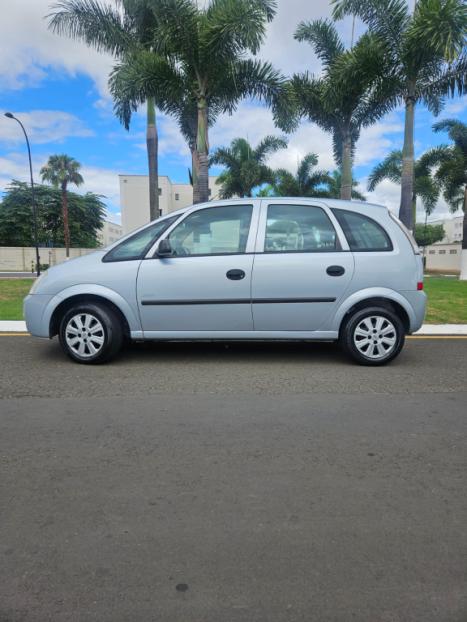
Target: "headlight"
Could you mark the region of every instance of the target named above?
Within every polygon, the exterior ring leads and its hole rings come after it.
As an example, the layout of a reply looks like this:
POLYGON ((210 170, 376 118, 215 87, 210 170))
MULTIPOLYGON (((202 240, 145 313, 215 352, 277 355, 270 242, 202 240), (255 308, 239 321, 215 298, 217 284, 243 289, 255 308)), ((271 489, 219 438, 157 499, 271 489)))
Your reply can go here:
POLYGON ((47 277, 48 273, 47 271, 45 272, 44 272, 37 278, 35 280, 30 290, 29 294, 34 294, 37 290, 41 281, 47 277))

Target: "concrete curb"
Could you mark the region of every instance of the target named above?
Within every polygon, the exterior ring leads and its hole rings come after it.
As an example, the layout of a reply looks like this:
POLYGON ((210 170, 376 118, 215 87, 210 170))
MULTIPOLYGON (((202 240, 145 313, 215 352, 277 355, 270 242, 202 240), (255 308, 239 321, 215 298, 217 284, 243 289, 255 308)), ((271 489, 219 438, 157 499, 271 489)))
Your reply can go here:
MULTIPOLYGON (((413 334, 417 335, 467 335, 467 324, 424 324, 421 329, 413 334)), ((25 321, 0 321, 0 332, 27 332, 25 321)))

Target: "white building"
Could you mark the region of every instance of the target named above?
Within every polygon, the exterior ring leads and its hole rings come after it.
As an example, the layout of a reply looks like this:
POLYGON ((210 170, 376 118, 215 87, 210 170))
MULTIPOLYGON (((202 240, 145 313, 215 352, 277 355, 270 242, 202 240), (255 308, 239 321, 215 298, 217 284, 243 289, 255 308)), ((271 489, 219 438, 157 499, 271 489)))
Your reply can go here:
MULTIPOLYGON (((121 174, 119 178, 120 184, 120 199, 123 235, 149 222, 150 218, 148 180, 148 175, 127 175, 121 174)), ((189 183, 173 183, 168 176, 159 176, 159 203, 160 215, 165 215, 178 209, 192 205, 193 201, 193 189, 189 183)), ((210 199, 219 198, 219 187, 216 183, 217 177, 209 176, 210 199)))
POLYGON ((429 221, 429 225, 443 225, 445 233, 445 237, 441 240, 440 244, 451 244, 462 241, 463 231, 463 215, 455 216, 451 218, 442 219, 433 221, 429 221))
POLYGON ((104 221, 103 228, 98 232, 98 236, 99 242, 101 246, 105 247, 115 242, 122 237, 123 233, 123 229, 121 225, 110 221, 104 221))

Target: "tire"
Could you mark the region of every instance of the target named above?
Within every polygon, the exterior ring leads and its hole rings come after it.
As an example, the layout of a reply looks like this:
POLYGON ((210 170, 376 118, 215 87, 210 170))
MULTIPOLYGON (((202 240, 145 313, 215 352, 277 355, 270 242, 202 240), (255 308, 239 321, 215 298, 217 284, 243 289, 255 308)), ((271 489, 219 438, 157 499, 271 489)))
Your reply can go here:
POLYGON ((399 354, 405 342, 405 330, 402 322, 396 314, 384 307, 370 307, 353 312, 341 330, 340 343, 343 349, 353 360, 362 365, 373 366, 379 366, 387 364, 399 354))
POLYGON ((111 308, 99 303, 87 303, 83 302, 75 305, 68 309, 61 320, 59 330, 59 339, 62 349, 73 361, 83 364, 98 364, 106 362, 115 357, 122 347, 123 339, 123 331, 120 319, 111 308))

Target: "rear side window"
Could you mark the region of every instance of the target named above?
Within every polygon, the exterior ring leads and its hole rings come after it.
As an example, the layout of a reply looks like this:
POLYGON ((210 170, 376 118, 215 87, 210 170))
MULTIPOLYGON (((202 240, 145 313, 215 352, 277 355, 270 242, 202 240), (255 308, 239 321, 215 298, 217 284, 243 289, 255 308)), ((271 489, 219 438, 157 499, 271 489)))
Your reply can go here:
POLYGON ((336 232, 326 213, 320 207, 305 205, 277 204, 268 205, 264 252, 276 253, 281 252, 318 252, 335 251, 338 247, 336 232))
POLYGON ((393 247, 392 243, 384 228, 371 218, 361 214, 345 210, 337 209, 331 209, 342 228, 345 235, 351 251, 392 251, 393 247))
POLYGON ((103 259, 104 262, 124 261, 142 259, 155 241, 179 216, 175 216, 161 221, 157 221, 152 225, 147 227, 128 238, 108 252, 103 259))

